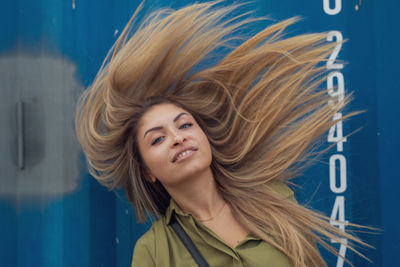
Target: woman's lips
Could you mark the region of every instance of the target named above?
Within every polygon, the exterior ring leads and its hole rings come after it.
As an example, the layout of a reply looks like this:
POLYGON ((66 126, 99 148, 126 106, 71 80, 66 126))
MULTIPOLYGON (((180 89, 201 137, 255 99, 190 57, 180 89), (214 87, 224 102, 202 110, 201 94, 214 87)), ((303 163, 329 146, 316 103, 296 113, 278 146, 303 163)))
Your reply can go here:
POLYGON ((173 163, 182 161, 188 158, 192 155, 193 155, 196 150, 197 149, 191 148, 184 148, 186 149, 182 149, 176 153, 172 162, 174 162, 173 163))

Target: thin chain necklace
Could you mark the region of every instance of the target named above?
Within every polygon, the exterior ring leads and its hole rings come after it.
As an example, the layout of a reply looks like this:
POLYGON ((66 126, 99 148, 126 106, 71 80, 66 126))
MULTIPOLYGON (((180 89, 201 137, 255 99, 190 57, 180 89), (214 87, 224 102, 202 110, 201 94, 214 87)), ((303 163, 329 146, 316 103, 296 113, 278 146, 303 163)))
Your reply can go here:
POLYGON ((218 212, 213 216, 210 218, 206 219, 202 219, 196 218, 199 222, 207 222, 213 220, 215 218, 221 213, 225 206, 226 202, 224 202, 222 206, 218 212))

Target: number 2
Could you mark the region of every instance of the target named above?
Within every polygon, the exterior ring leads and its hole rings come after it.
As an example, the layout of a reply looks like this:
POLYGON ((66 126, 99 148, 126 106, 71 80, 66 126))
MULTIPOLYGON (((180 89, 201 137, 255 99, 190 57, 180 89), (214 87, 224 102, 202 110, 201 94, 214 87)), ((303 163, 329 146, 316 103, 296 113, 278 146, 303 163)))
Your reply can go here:
POLYGON ((327 40, 328 41, 333 41, 333 37, 335 37, 337 43, 333 51, 329 57, 329 58, 326 65, 327 69, 341 69, 343 68, 343 64, 339 63, 334 63, 340 51, 342 46, 343 38, 342 33, 339 31, 331 31, 328 33, 327 40))

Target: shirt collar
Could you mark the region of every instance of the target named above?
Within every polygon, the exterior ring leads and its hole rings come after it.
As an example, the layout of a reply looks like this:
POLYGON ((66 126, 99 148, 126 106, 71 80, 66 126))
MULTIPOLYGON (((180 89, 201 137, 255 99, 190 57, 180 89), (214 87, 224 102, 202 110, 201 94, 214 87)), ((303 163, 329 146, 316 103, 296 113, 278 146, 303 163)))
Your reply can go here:
MULTIPOLYGON (((176 204, 177 203, 173 200, 172 196, 170 199, 170 203, 166 211, 165 216, 166 224, 169 225, 171 220, 171 216, 173 215, 173 213, 186 217, 191 215, 186 213, 176 204)), ((253 240, 261 240, 260 238, 255 235, 251 233, 249 233, 249 234, 245 239, 244 241, 253 240)))
POLYGON ((176 203, 171 196, 170 201, 170 202, 165 214, 166 225, 170 224, 172 214, 174 213, 183 216, 189 216, 189 214, 185 213, 176 203))

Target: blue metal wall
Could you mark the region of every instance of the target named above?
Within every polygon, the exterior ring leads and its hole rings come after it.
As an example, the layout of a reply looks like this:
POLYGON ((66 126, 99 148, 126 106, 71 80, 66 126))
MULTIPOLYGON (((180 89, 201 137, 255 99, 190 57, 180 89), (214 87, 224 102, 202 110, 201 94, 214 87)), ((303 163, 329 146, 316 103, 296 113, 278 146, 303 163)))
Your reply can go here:
MULTIPOLYGON (((308 171, 297 182, 303 187, 295 192, 300 202, 306 203, 330 216, 337 206, 339 211, 343 208, 345 220, 365 225, 380 227, 384 231, 379 235, 359 235, 377 249, 364 251, 374 262, 370 264, 347 251, 346 255, 357 266, 400 266, 398 243, 400 239, 398 224, 400 220, 396 192, 400 186, 400 175, 398 171, 400 143, 399 138, 400 123, 398 118, 400 97, 399 71, 400 53, 398 46, 400 39, 398 32, 400 3, 394 0, 380 1, 347 1, 337 0, 325 1, 255 0, 246 7, 259 16, 267 16, 279 20, 300 14, 305 20, 292 28, 291 34, 320 31, 338 31, 347 41, 340 51, 338 58, 347 62, 347 67, 330 69, 342 73, 345 90, 354 92, 354 100, 350 109, 367 110, 361 115, 343 124, 344 136, 361 127, 360 131, 349 137, 341 149, 334 147, 319 164, 308 171), (345 171, 330 173, 330 160, 340 157, 345 160, 345 171), (339 188, 339 178, 346 174, 345 187, 339 188), (329 184, 335 175, 337 184, 329 184)), ((62 182, 64 186, 53 191, 45 186, 49 181, 40 179, 43 186, 36 191, 24 186, 26 177, 4 174, 5 169, 17 169, 16 163, 4 163, 9 156, 16 160, 13 143, 15 139, 1 140, 0 201, 0 266, 128 266, 135 241, 150 226, 137 224, 133 208, 129 205, 121 192, 108 192, 89 176, 85 169, 83 156, 78 153, 78 160, 72 162, 78 170, 77 177, 66 177, 62 182)), ((4 98, 3 92, 19 91, 18 86, 26 86, 28 91, 37 91, 39 86, 28 87, 38 74, 25 67, 36 64, 43 73, 40 82, 45 87, 48 82, 59 84, 63 88, 74 88, 72 92, 74 99, 92 81, 104 57, 139 2, 124 0, 109 1, 103 0, 73 0, 65 1, 43 0, 20 0, 16 1, 2 1, 0 12, 0 77, 2 85, 0 98, 4 98), (46 75, 46 70, 52 66, 65 70, 57 81, 46 75), (9 62, 15 63, 15 71, 10 71, 9 62)), ((158 1, 148 1, 145 11, 168 5, 177 8, 189 3, 185 1, 158 1)), ((336 257, 326 256, 330 266, 338 266, 336 257)), ((6 118, 1 117, 2 131, 11 125, 6 118)), ((73 114, 65 113, 73 128, 73 114)), ((333 162, 334 169, 339 169, 339 159, 333 162)), ((0 110, 7 113, 10 107, 3 105, 0 110)), ((57 127, 57 117, 49 127, 57 127)), ((35 146, 32 146, 31 157, 35 156, 35 146)), ((16 100, 14 94, 10 102, 16 100)))

